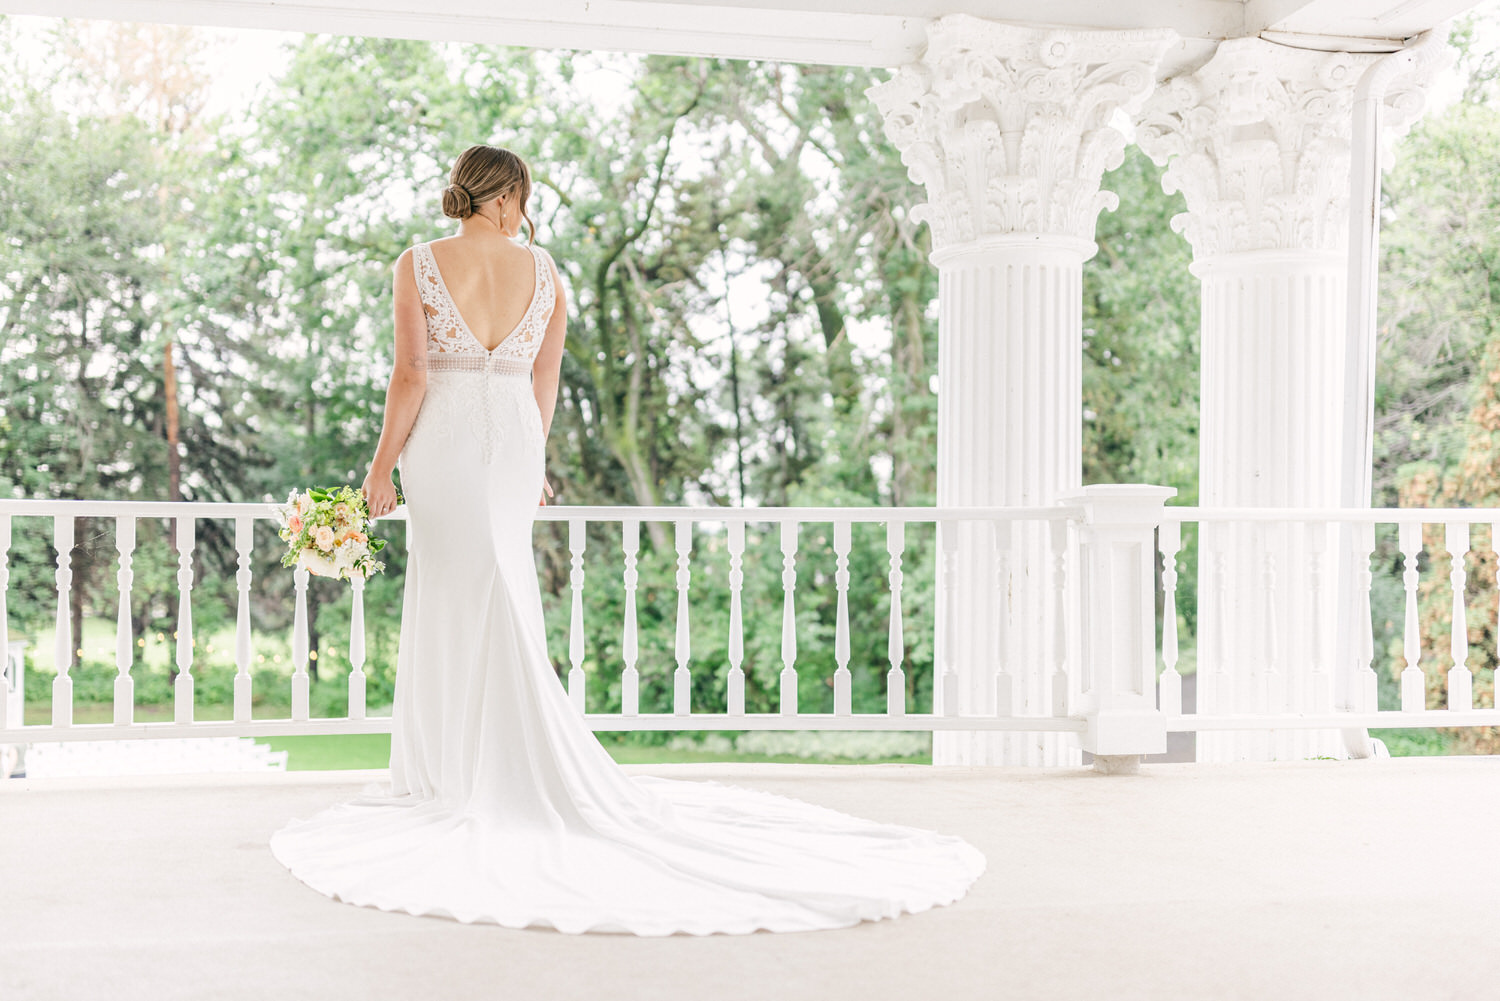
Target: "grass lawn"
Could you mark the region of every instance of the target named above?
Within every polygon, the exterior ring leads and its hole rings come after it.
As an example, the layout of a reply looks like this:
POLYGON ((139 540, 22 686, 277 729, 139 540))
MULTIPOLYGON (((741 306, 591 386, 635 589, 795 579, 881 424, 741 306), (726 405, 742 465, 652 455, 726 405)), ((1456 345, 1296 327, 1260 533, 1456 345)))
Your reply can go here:
MULTIPOLYGON (((389 765, 390 739, 389 734, 355 734, 351 735, 318 735, 263 738, 256 741, 276 750, 288 750, 288 770, 327 770, 385 768, 389 765)), ((604 746, 619 764, 738 761, 751 762, 824 763, 876 763, 881 762, 930 763, 930 755, 871 759, 826 758, 811 759, 793 755, 744 754, 718 751, 697 751, 604 742, 604 746)))

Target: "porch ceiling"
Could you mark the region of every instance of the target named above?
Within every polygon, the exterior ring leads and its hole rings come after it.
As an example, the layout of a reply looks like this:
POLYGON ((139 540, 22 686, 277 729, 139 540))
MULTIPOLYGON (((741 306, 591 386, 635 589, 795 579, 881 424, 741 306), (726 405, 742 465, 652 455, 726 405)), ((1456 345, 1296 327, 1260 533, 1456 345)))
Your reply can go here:
MULTIPOLYGON (((11 13, 523 45, 544 48, 597 49, 890 67, 910 61, 920 54, 928 19, 959 12, 1014 23, 1112 29, 1171 27, 1185 40, 1163 63, 1163 76, 1181 72, 1208 57, 1215 41, 1268 31, 1374 40, 1376 48, 1388 48, 1475 4, 1477 0, 1052 0, 871 0, 491 0, 306 0, 290 4, 280 0, 0 0, 0 12, 11 13)), ((1347 47, 1313 38, 1305 40, 1317 46, 1347 47)), ((1348 47, 1367 48, 1371 43, 1351 41, 1348 47)))

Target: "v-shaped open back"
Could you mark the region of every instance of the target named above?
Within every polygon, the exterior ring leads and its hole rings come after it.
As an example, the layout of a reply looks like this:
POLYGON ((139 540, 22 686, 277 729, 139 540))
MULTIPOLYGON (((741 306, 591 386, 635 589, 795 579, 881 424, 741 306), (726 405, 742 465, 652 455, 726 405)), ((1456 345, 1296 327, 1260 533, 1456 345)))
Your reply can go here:
POLYGON ((427 321, 429 354, 458 354, 477 355, 480 359, 501 358, 531 361, 538 351, 555 303, 555 290, 546 250, 528 245, 534 264, 534 287, 527 309, 514 327, 494 348, 486 349, 477 338, 455 303, 438 266, 429 242, 414 247, 414 263, 418 287, 427 321))

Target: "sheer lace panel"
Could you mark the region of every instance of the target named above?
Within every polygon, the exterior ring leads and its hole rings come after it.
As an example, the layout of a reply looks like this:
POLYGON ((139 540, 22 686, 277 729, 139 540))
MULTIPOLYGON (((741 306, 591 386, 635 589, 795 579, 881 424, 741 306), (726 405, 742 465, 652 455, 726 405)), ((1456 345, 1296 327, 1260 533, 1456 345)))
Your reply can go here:
POLYGON ((535 357, 544 336, 555 302, 555 289, 547 251, 529 246, 535 263, 535 284, 532 299, 526 312, 511 333, 492 350, 487 351, 474 335, 458 310, 447 288, 429 244, 423 243, 414 247, 415 273, 427 323, 429 355, 446 354, 474 355, 482 359, 491 356, 529 361, 535 357))

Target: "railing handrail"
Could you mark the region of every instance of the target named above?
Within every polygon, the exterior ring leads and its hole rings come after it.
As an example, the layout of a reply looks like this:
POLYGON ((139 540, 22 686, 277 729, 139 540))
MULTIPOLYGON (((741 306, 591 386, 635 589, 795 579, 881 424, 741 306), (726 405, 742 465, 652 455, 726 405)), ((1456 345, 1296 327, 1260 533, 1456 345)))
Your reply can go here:
MULTIPOLYGON (((780 521, 929 522, 947 520, 1081 520, 1084 510, 1078 505, 1029 506, 812 506, 758 507, 590 505, 545 505, 537 509, 537 520, 557 521, 579 518, 590 521, 780 521)), ((65 499, 0 499, 0 515, 50 515, 70 511, 77 517, 96 516, 176 517, 190 513, 197 517, 242 517, 271 518, 279 502, 149 501, 65 499)), ((405 520, 407 513, 404 504, 378 520, 405 520)))
POLYGON ((1373 524, 1384 524, 1419 521, 1425 524, 1448 522, 1476 524, 1500 522, 1500 508, 1348 508, 1326 507, 1213 507, 1167 505, 1163 521, 1171 523, 1206 522, 1319 522, 1373 524))

